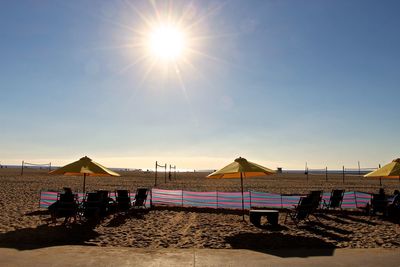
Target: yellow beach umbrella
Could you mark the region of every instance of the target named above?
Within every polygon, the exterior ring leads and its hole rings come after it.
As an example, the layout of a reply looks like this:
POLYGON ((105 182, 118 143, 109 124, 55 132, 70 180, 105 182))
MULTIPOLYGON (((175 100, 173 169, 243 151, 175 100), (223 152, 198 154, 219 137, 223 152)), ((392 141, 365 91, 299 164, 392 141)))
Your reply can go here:
POLYGON ((100 164, 93 161, 86 156, 79 160, 64 166, 60 168, 50 172, 49 174, 58 175, 79 176, 83 175, 84 179, 83 188, 83 192, 85 192, 85 188, 86 176, 120 176, 119 174, 108 169, 100 164))
POLYGON ((388 164, 376 170, 365 175, 363 176, 366 177, 377 177, 382 178, 380 177, 389 178, 398 178, 400 181, 400 158, 397 158, 388 164))
POLYGON ((259 176, 270 175, 276 173, 276 171, 270 169, 249 161, 244 158, 239 157, 233 162, 219 170, 214 172, 207 176, 207 178, 240 178, 241 180, 242 204, 243 218, 244 220, 244 207, 243 184, 243 178, 259 176))

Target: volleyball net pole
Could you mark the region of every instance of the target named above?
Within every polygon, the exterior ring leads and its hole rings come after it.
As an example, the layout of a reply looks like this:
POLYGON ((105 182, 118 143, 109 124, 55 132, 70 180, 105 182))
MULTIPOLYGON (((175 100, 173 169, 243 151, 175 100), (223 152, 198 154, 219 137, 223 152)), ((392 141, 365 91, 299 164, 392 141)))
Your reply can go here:
POLYGON ((21 175, 22 177, 24 173, 24 169, 28 167, 26 166, 35 166, 40 168, 41 170, 43 166, 44 167, 48 168, 49 173, 51 170, 51 162, 42 164, 34 163, 30 163, 23 160, 21 166, 21 175))
POLYGON ((166 163, 163 165, 158 164, 158 161, 156 161, 155 164, 155 181, 154 186, 158 186, 157 185, 158 168, 164 168, 165 183, 167 182, 166 179, 166 175, 167 165, 166 163))
POLYGON ((172 166, 170 163, 169 168, 169 179, 171 182, 171 169, 174 169, 174 179, 176 179, 176 165, 172 166))
POLYGON ((167 163, 165 163, 164 168, 164 175, 165 183, 167 183, 167 163))

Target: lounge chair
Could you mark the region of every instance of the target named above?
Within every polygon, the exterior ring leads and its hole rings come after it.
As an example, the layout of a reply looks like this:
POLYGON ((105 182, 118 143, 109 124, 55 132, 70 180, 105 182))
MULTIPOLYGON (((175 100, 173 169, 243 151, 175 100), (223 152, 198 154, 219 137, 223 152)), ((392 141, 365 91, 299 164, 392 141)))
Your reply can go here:
POLYGON ((55 204, 53 209, 51 209, 51 213, 53 222, 55 222, 57 218, 65 217, 64 223, 68 223, 69 219, 73 217, 75 222, 78 211, 77 195, 76 194, 68 193, 61 193, 63 194, 58 194, 56 203, 55 204))
POLYGON ((146 208, 146 203, 149 190, 150 189, 144 188, 138 188, 136 192, 134 201, 133 208, 138 209, 142 208, 146 208))
POLYGON ((86 219, 91 220, 93 219, 98 220, 101 218, 102 211, 104 210, 104 202, 102 193, 96 192, 91 192, 86 194, 83 204, 83 215, 86 219))
POLYGON ((131 201, 130 194, 129 190, 116 190, 116 204, 118 212, 123 212, 129 210, 131 207, 131 201))
POLYGON ((309 195, 305 197, 301 197, 297 206, 293 209, 291 209, 287 210, 287 213, 285 218, 284 223, 286 223, 288 217, 290 217, 294 223, 298 226, 299 222, 305 220, 309 220, 309 216, 311 215, 313 210, 312 199, 309 195))
POLYGON ((391 202, 388 206, 387 211, 388 217, 392 219, 396 222, 400 223, 400 193, 396 193, 398 194, 394 195, 391 202))
POLYGON ((371 215, 375 215, 377 213, 381 213, 384 215, 386 215, 388 206, 388 200, 387 200, 385 195, 383 194, 374 194, 372 195, 371 204, 371 215))
POLYGON ((101 216, 106 216, 112 208, 114 201, 110 196, 110 192, 107 190, 97 190, 97 193, 101 195, 101 204, 102 202, 101 209, 101 216))
POLYGON ((323 207, 327 209, 333 209, 340 208, 341 210, 341 205, 343 200, 344 192, 345 192, 344 190, 334 189, 333 191, 332 189, 331 195, 329 201, 323 201, 323 207))
POLYGON ((312 213, 316 212, 317 209, 320 208, 320 205, 322 198, 323 191, 317 190, 319 191, 311 191, 308 195, 307 197, 310 198, 311 204, 312 213))

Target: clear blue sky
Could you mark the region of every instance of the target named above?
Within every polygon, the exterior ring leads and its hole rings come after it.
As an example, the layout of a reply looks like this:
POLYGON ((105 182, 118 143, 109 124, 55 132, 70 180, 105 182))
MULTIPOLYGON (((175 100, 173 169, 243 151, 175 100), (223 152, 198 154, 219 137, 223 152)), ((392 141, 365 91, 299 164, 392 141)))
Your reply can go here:
POLYGON ((359 159, 363 167, 374 167, 400 156, 400 107, 400 1, 278 1, 274 0, 246 1, 172 1, 168 7, 165 2, 128 1, 0 1, 0 163, 15 164, 22 160, 63 164, 87 155, 107 166, 149 168, 158 160, 189 169, 212 169, 222 167, 239 155, 269 167, 302 168, 307 160, 310 168, 350 166, 355 168, 359 159), (142 48, 131 44, 139 42, 148 20, 156 20, 154 5, 160 16, 170 13, 174 20, 181 20, 181 26, 187 27, 194 53, 178 64, 179 72, 170 66, 166 75, 156 63, 151 68, 142 48))

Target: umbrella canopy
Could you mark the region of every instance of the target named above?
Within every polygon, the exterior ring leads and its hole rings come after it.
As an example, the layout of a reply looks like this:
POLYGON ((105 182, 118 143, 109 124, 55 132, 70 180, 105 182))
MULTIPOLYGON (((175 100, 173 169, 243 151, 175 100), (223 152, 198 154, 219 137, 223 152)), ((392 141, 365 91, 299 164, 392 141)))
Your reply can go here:
POLYGON ((244 158, 238 157, 235 161, 219 170, 216 171, 207 176, 207 178, 240 178, 241 180, 242 203, 243 219, 244 221, 244 207, 243 186, 243 177, 251 177, 269 175, 276 173, 275 171, 262 166, 252 162, 248 161, 244 158))
POLYGON ((395 178, 400 178, 400 158, 393 160, 392 162, 376 170, 365 175, 363 176, 366 177, 376 177, 395 178))
POLYGON ((246 159, 239 157, 233 162, 219 170, 214 172, 207 176, 209 178, 235 178, 245 177, 250 177, 268 175, 276 173, 275 171, 262 166, 252 162, 246 160, 246 159))
POLYGON ((86 176, 120 176, 119 174, 108 169, 100 164, 93 161, 86 156, 79 160, 64 166, 60 168, 50 172, 49 174, 58 175, 62 175, 79 176, 83 175, 84 177, 83 192, 85 192, 85 184, 86 176))

